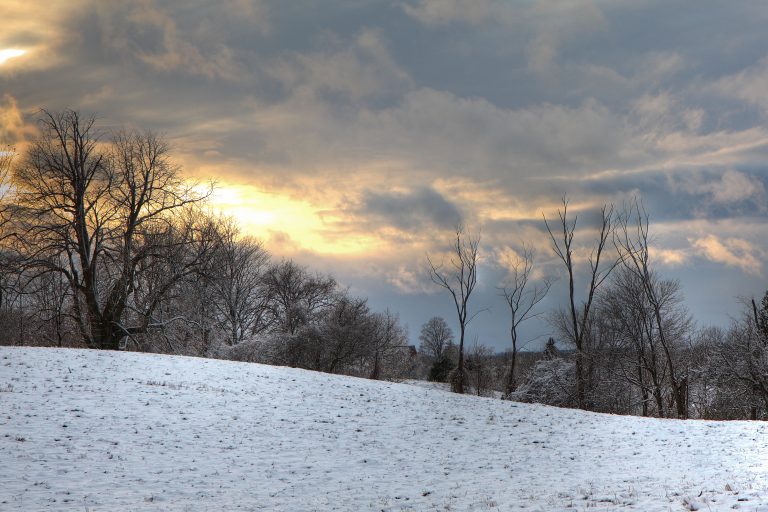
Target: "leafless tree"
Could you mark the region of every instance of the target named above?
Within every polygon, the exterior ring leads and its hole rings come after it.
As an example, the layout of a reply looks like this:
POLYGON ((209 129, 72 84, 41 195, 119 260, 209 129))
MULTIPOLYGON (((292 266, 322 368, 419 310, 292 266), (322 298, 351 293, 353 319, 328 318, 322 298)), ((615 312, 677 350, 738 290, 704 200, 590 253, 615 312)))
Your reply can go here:
POLYGON ((622 266, 612 276, 610 284, 599 300, 599 324, 601 330, 610 331, 613 336, 613 347, 625 356, 618 359, 618 367, 614 370, 621 374, 624 379, 639 390, 642 416, 650 415, 651 407, 655 404, 657 415, 664 418, 664 386, 666 371, 658 341, 655 332, 651 309, 636 275, 622 266))
POLYGON ((15 153, 11 147, 4 149, 0 149, 0 328, 4 334, 0 336, 0 340, 11 340, 17 335, 16 330, 13 326, 20 313, 15 306, 19 297, 18 283, 19 279, 18 270, 11 252, 7 246, 7 240, 11 234, 8 230, 11 218, 10 181, 12 160, 15 153))
POLYGON ((467 383, 473 392, 478 396, 490 396, 494 390, 493 351, 491 348, 481 344, 475 339, 468 351, 466 363, 466 371, 467 383))
POLYGON ((453 342, 454 336, 452 331, 443 317, 433 317, 422 326, 419 337, 420 343, 420 352, 432 359, 437 360, 442 357, 448 345, 453 342))
POLYGON ((768 292, 759 303, 754 300, 744 300, 744 307, 741 317, 734 319, 726 334, 713 344, 711 352, 712 363, 708 369, 718 377, 717 394, 727 398, 727 403, 723 400, 713 400, 718 407, 714 412, 713 419, 735 419, 747 417, 754 420, 765 419, 768 411, 768 292))
POLYGON ((589 323, 596 292, 618 263, 617 258, 606 258, 605 251, 614 229, 614 207, 605 205, 600 210, 600 223, 596 240, 588 258, 589 270, 589 280, 586 292, 586 299, 577 307, 576 277, 573 242, 578 216, 574 216, 573 220, 568 219, 568 199, 562 198, 563 208, 558 210, 557 236, 544 215, 544 222, 551 239, 553 252, 563 263, 567 271, 569 286, 567 324, 563 325, 570 340, 575 346, 576 395, 578 408, 585 408, 586 386, 585 357, 588 357, 589 323))
POLYGON ((200 326, 201 345, 206 347, 209 341, 207 334, 214 323, 211 316, 206 316, 204 324, 200 324, 189 308, 181 307, 185 303, 195 300, 207 306, 210 301, 209 297, 190 296, 191 283, 205 283, 205 272, 216 245, 216 221, 192 205, 178 210, 167 223, 158 224, 155 229, 145 231, 137 248, 141 256, 134 272, 132 289, 123 320, 118 326, 124 334, 121 346, 132 350, 155 351, 179 354, 198 355, 205 353, 187 338, 180 343, 179 336, 187 328, 181 328, 179 324, 200 326))
POLYGON ((636 199, 619 219, 620 228, 616 233, 615 243, 622 256, 623 265, 635 274, 645 298, 650 306, 655 329, 666 363, 668 376, 672 390, 672 400, 676 408, 677 417, 682 419, 688 417, 687 394, 688 379, 685 374, 681 375, 680 369, 675 366, 674 350, 675 340, 670 331, 673 327, 664 318, 665 309, 677 295, 680 286, 675 282, 657 280, 652 272, 649 261, 650 257, 649 217, 640 203, 636 199))
POLYGON ((241 342, 245 337, 258 334, 266 328, 267 323, 266 319, 270 298, 264 278, 269 259, 268 254, 261 243, 252 237, 241 237, 238 226, 230 219, 220 219, 217 242, 210 261, 211 270, 208 277, 210 284, 210 300, 216 311, 217 322, 222 330, 227 333, 227 344, 234 345, 241 342))
POLYGON ((124 337, 143 332, 154 325, 152 309, 138 312, 131 299, 135 291, 137 272, 150 261, 157 261, 163 255, 149 241, 159 239, 169 243, 163 250, 182 243, 186 238, 164 236, 175 230, 171 214, 185 206, 201 201, 203 197, 195 192, 194 184, 185 182, 168 156, 169 148, 162 139, 152 133, 119 132, 108 142, 103 141, 93 118, 82 118, 78 112, 68 110, 58 114, 43 111, 40 120, 40 137, 33 141, 26 157, 16 169, 14 181, 18 194, 18 207, 14 213, 24 231, 17 239, 29 265, 41 272, 57 272, 65 276, 72 290, 73 305, 80 334, 90 347, 106 349, 120 349, 124 337), (55 263, 54 255, 64 255, 63 264, 55 263), (136 323, 124 324, 129 317, 140 318, 136 323))
POLYGON ((458 227, 455 233, 455 240, 450 258, 448 263, 435 264, 429 256, 427 258, 432 281, 449 292, 453 300, 455 307, 459 324, 459 352, 458 363, 452 385, 454 391, 458 393, 464 393, 464 343, 467 324, 473 319, 475 315, 469 315, 469 300, 477 282, 478 249, 480 240, 479 236, 473 237, 462 228, 458 227))
POLYGON ((32 279, 28 279, 25 287, 29 296, 32 317, 37 329, 37 335, 44 344, 60 347, 73 345, 72 334, 74 323, 74 319, 71 312, 72 292, 68 282, 60 273, 54 272, 35 274, 32 279))
POLYGON ((366 299, 348 296, 344 294, 337 300, 320 326, 321 332, 321 341, 311 348, 315 355, 316 369, 330 373, 348 373, 348 368, 356 363, 361 365, 369 354, 370 346, 369 344, 375 335, 375 327, 366 299))
POLYGON ((293 335, 300 327, 310 322, 313 316, 322 314, 335 304, 338 285, 332 277, 318 274, 312 274, 305 268, 290 260, 286 260, 273 265, 266 271, 264 279, 270 299, 269 304, 269 311, 273 328, 293 335))
POLYGON ((372 314, 373 328, 373 335, 370 341, 369 355, 371 370, 368 378, 376 380, 388 377, 401 377, 408 373, 410 361, 414 356, 411 352, 411 347, 407 344, 408 338, 406 329, 400 324, 398 316, 388 309, 381 313, 372 314))
POLYGON ((511 275, 509 285, 502 289, 502 294, 509 308, 511 322, 510 333, 512 348, 504 386, 504 392, 506 396, 515 391, 517 385, 515 374, 518 349, 518 329, 523 322, 541 314, 535 312, 535 308, 545 297, 551 286, 551 281, 547 279, 542 280, 540 284, 533 286, 529 286, 533 269, 534 253, 532 249, 524 246, 520 255, 512 262, 510 270, 511 275))

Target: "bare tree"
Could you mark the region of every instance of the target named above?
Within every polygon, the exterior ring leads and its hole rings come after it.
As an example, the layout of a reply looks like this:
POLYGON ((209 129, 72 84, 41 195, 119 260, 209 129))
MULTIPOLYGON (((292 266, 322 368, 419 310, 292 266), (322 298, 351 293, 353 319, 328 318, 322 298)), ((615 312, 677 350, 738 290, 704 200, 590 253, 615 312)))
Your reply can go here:
POLYGON ((612 372, 620 374, 625 381, 639 390, 642 403, 642 416, 655 414, 661 417, 667 416, 667 398, 672 397, 672 405, 676 404, 676 384, 679 372, 691 350, 686 341, 692 328, 690 316, 683 304, 678 281, 660 279, 651 272, 648 277, 655 302, 649 300, 642 276, 628 263, 632 260, 628 259, 612 276, 610 285, 599 299, 598 330, 612 337, 611 347, 617 354, 612 372), (661 327, 657 319, 657 309, 661 327))
POLYGON ((10 212, 11 206, 9 199, 10 180, 12 159, 15 154, 11 147, 4 150, 0 148, 0 328, 5 335, 0 338, 12 338, 15 334, 16 329, 11 328, 19 314, 14 307, 18 294, 17 284, 18 280, 18 266, 6 244, 7 240, 11 235, 8 230, 11 218, 10 212))
POLYGON ((37 328, 37 337, 47 345, 62 347, 70 344, 72 330, 74 326, 72 314, 70 310, 72 291, 67 280, 58 272, 48 272, 35 275, 33 279, 28 279, 25 287, 28 291, 30 304, 32 309, 31 313, 37 328))
POLYGON ((709 369, 718 377, 719 385, 717 391, 727 399, 714 402, 720 406, 714 418, 736 419, 748 416, 752 420, 765 419, 768 412, 768 292, 760 302, 743 300, 744 310, 741 317, 733 320, 732 324, 726 335, 717 341, 712 348, 712 363, 709 369))
POLYGON ((656 334, 663 352, 667 367, 668 376, 672 390, 672 398, 676 407, 677 417, 683 419, 688 417, 687 395, 688 380, 687 375, 681 375, 675 364, 674 349, 675 340, 670 331, 673 327, 664 318, 665 310, 678 294, 679 283, 667 281, 658 281, 651 270, 649 261, 650 257, 649 218, 643 207, 635 200, 625 214, 619 218, 620 228, 616 235, 615 243, 621 254, 624 266, 635 274, 641 287, 638 291, 642 293, 650 306, 656 334))
POLYGON ((185 207, 176 212, 171 222, 154 231, 144 233, 140 253, 147 253, 140 260, 135 272, 133 290, 124 323, 136 326, 124 328, 123 332, 135 348, 147 350, 158 341, 164 341, 167 346, 163 352, 186 354, 205 354, 211 341, 210 334, 215 322, 207 285, 211 260, 218 243, 218 221, 196 207, 185 207), (198 327, 200 343, 192 342, 187 335, 180 346, 172 333, 181 322, 198 327), (193 298, 202 309, 199 315, 190 315, 190 311, 179 307, 180 303, 186 301, 190 290, 190 283, 200 284, 198 291, 203 293, 193 298), (154 336, 148 337, 150 330, 154 336), (151 339, 159 336, 160 340, 151 339))
POLYGON ((240 237, 239 229, 231 219, 222 219, 219 223, 219 236, 210 262, 211 270, 208 278, 211 288, 211 302, 217 313, 218 323, 221 329, 227 333, 227 344, 234 345, 241 342, 247 336, 258 334, 266 328, 268 303, 270 298, 267 285, 263 281, 269 258, 268 254, 260 242, 250 237, 240 237))
POLYGON ((655 330, 652 311, 638 278, 635 273, 622 266, 612 276, 610 284, 599 300, 599 324, 601 329, 609 331, 613 334, 613 347, 625 356, 618 359, 618 366, 615 370, 628 382, 639 390, 640 394, 642 416, 649 416, 655 403, 656 414, 661 417, 665 417, 664 394, 666 370, 655 330))
POLYGON ((541 314, 535 313, 534 309, 545 297, 551 286, 551 280, 545 279, 539 284, 533 287, 529 286, 534 262, 534 251, 530 248, 523 246, 522 253, 513 261, 510 269, 511 273, 511 278, 508 286, 502 288, 502 293, 509 308, 511 321, 510 334, 512 345, 511 355, 504 386, 504 394, 508 395, 515 391, 517 385, 515 376, 518 347, 518 328, 524 322, 541 314))
POLYGON ((606 246, 612 234, 614 226, 614 207, 605 205, 600 210, 600 223, 597 238, 588 258, 589 270, 589 280, 586 292, 586 298, 581 304, 581 309, 577 308, 576 280, 573 239, 578 217, 574 216, 572 222, 568 217, 568 198, 562 198, 563 207, 557 211, 558 219, 558 235, 552 230, 545 216, 544 221, 551 240, 554 253, 563 263, 567 271, 569 287, 567 320, 566 333, 575 347, 576 395, 578 408, 585 408, 586 386, 585 358, 588 354, 590 316, 596 292, 618 263, 618 259, 604 260, 606 246))
POLYGON ((375 336, 376 327, 367 304, 367 299, 348 296, 342 293, 319 326, 321 337, 309 350, 313 355, 313 369, 331 373, 348 373, 350 367, 363 362, 370 354, 370 344, 375 336))
POLYGON ((423 325, 419 336, 420 344, 420 351, 428 357, 438 360, 442 358, 445 351, 449 344, 453 342, 454 336, 452 331, 443 317, 433 317, 423 325))
POLYGON ((168 156, 168 145, 153 133, 120 132, 108 143, 102 142, 93 117, 85 119, 77 112, 68 110, 58 114, 43 111, 40 120, 41 136, 33 142, 24 160, 16 170, 14 179, 18 192, 18 208, 14 211, 24 231, 17 239, 30 266, 42 272, 58 272, 65 276, 71 287, 75 314, 80 333, 90 347, 118 350, 124 337, 143 332, 152 326, 152 309, 139 312, 131 302, 135 289, 138 269, 161 258, 160 252, 148 241, 161 239, 174 246, 186 239, 177 237, 172 241, 157 234, 169 234, 174 228, 171 218, 174 211, 204 199, 194 191, 196 186, 183 180, 168 156), (142 318, 136 323, 125 325, 125 320, 131 316, 142 318), (64 255, 63 264, 56 263, 55 255, 64 255))
POLYGON ((493 358, 493 350, 489 347, 478 343, 476 338, 469 348, 466 363, 466 372, 467 382, 472 391, 478 396, 488 396, 492 395, 494 383, 493 358))
POLYGON ((475 317, 469 315, 468 303, 477 282, 478 251, 480 239, 464 232, 463 228, 457 227, 455 234, 455 241, 450 259, 447 265, 442 264, 435 264, 429 256, 427 258, 429 266, 430 276, 433 282, 447 290, 453 299, 459 324, 459 356, 454 380, 452 384, 453 390, 460 394, 464 393, 465 376, 464 371, 464 343, 467 324, 475 317))
POLYGON ((300 327, 309 323, 316 316, 321 315, 334 306, 337 298, 338 285, 333 277, 316 274, 312 274, 305 268, 291 260, 285 260, 271 266, 265 273, 264 282, 268 288, 270 321, 274 328, 284 333, 295 334, 300 327))
POLYGON ((398 316, 388 309, 381 313, 373 313, 372 318, 374 327, 369 349, 370 353, 367 359, 372 359, 371 368, 369 379, 377 380, 391 376, 401 376, 407 373, 411 356, 410 347, 407 343, 408 338, 406 329, 400 324, 398 316))

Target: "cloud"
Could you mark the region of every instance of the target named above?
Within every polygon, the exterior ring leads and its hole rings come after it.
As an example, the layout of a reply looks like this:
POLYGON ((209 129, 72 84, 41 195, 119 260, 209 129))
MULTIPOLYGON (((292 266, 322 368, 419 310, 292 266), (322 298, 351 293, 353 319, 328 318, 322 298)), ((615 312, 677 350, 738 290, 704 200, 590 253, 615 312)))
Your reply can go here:
MULTIPOLYGON (((680 170, 667 174, 665 179, 669 197, 666 201, 677 200, 677 207, 683 206, 687 208, 687 213, 703 218, 723 218, 764 214, 768 209, 764 178, 759 177, 759 172, 738 171, 733 169, 721 170, 706 168, 695 170, 680 170)), ((654 194, 658 197, 662 192, 654 194)))
POLYGON ((658 84, 684 70, 687 66, 684 58, 679 52, 668 50, 666 51, 652 51, 643 56, 640 61, 637 72, 637 77, 649 82, 658 84))
POLYGON ((747 174, 733 170, 728 170, 721 176, 720 180, 704 184, 698 187, 697 191, 707 193, 711 195, 713 201, 717 203, 729 203, 742 201, 750 199, 755 199, 757 203, 763 204, 766 197, 764 185, 757 177, 747 175, 747 174))
POLYGON ((535 35, 527 47, 528 65, 533 72, 540 74, 546 74, 550 72, 555 64, 561 47, 569 41, 587 34, 592 35, 604 29, 606 25, 606 19, 595 3, 591 1, 581 2, 534 2, 525 20, 535 27, 535 35))
POLYGON ((427 294, 435 293, 438 290, 436 286, 430 282, 426 269, 418 270, 401 264, 396 270, 387 273, 386 277, 386 281, 400 292, 408 295, 427 294))
POLYGON ((741 100, 747 103, 758 107, 762 110, 763 114, 768 114, 768 96, 765 94, 766 84, 768 84, 768 57, 764 57, 752 65, 747 67, 736 73, 726 76, 720 78, 708 86, 708 89, 724 96, 741 100))
POLYGON ((403 4, 402 8, 406 14, 427 25, 448 25, 454 23, 465 23, 471 25, 477 25, 492 19, 497 15, 505 12, 490 0, 421 0, 414 4, 403 4))
POLYGON ((298 54, 282 59, 266 70, 291 90, 305 88, 315 92, 340 92, 355 100, 395 93, 408 85, 410 80, 406 72, 401 69, 393 59, 379 32, 372 30, 363 30, 351 43, 336 40, 329 51, 298 54))
POLYGON ((739 268, 745 272, 757 276, 762 276, 762 258, 764 251, 760 250, 747 240, 736 238, 726 238, 722 239, 714 235, 709 235, 692 241, 692 246, 697 249, 703 256, 712 261, 739 268))
POLYGON ((572 173, 617 164, 624 156, 626 134, 622 121, 597 101, 588 101, 576 107, 544 104, 520 109, 501 108, 481 98, 463 98, 432 89, 422 89, 407 93, 400 104, 395 107, 375 112, 364 112, 360 119, 364 134, 370 133, 370 140, 380 141, 383 147, 397 150, 401 157, 409 158, 417 167, 441 170, 442 174, 486 178, 490 175, 509 177, 525 174, 540 177, 555 175, 565 169, 572 173))
POLYGON ((247 77, 247 71, 237 57, 238 48, 233 41, 232 34, 240 33, 242 25, 247 23, 251 34, 266 34, 269 30, 266 10, 259 1, 231 0, 217 3, 215 8, 201 4, 192 9, 186 8, 181 3, 161 4, 152 0, 144 0, 139 2, 120 4, 97 3, 96 9, 101 37, 101 44, 125 57, 133 58, 158 71, 167 73, 174 72, 190 75, 198 75, 211 79, 238 80, 247 77))
POLYGON ((5 94, 0 97, 0 147, 4 148, 8 146, 15 147, 18 151, 22 150, 21 146, 28 140, 33 137, 36 132, 34 127, 26 121, 26 117, 19 107, 16 99, 9 94, 5 94))
POLYGON ((659 248, 651 246, 649 249, 649 255, 652 260, 658 261, 663 265, 669 267, 678 267, 688 262, 689 256, 687 252, 683 250, 659 248))
POLYGON ((423 230, 435 227, 442 229, 452 229, 462 222, 462 215, 457 207, 436 191, 428 187, 422 187, 401 192, 388 192, 366 191, 363 195, 361 203, 357 208, 357 214, 375 222, 395 227, 402 230, 423 230))
POLYGON ((490 23, 503 25, 504 29, 525 34, 527 41, 525 48, 528 68, 535 73, 548 74, 556 62, 560 48, 573 40, 605 29, 607 22, 596 2, 533 2, 529 4, 517 4, 495 0, 421 0, 415 3, 402 4, 403 11, 409 16, 428 26, 435 27, 461 24, 473 27, 490 23))
POLYGON ((23 50, 24 54, 0 65, 0 76, 54 68, 71 60, 74 56, 63 51, 64 48, 71 47, 79 38, 78 33, 68 30, 68 23, 75 13, 84 11, 89 0, 73 0, 69 2, 31 2, 23 0, 4 0, 0 5, 0 18, 2 25, 0 32, 0 49, 12 48, 23 50))
MULTIPOLYGON (((504 275, 499 285, 505 286, 514 285, 513 280, 514 275, 523 271, 525 266, 525 257, 520 251, 506 245, 497 248, 493 250, 490 260, 504 271, 504 275)), ((531 271, 528 284, 529 288, 533 286, 535 281, 541 280, 546 277, 545 266, 539 259, 535 251, 532 252, 531 271)))

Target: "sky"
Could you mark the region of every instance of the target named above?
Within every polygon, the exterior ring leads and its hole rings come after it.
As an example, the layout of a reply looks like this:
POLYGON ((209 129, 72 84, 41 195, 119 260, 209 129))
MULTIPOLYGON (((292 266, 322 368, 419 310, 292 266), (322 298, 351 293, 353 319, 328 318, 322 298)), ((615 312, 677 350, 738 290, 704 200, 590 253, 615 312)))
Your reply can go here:
MULTIPOLYGON (((739 297, 761 297, 768 286, 768 198, 766 194, 768 143, 768 11, 762 1, 662 1, 326 0, 322 2, 262 0, 100 2, 96 0, 38 2, 3 0, 0 8, 0 143, 21 149, 34 135, 38 109, 74 109, 98 116, 100 128, 134 127, 163 133, 189 179, 217 179, 214 206, 238 218, 246 232, 260 238, 277 260, 284 257, 332 274, 354 294, 367 296, 373 309, 391 308, 408 326, 414 344, 422 324, 437 314, 457 328, 451 297, 429 282, 426 255, 438 261, 451 242, 457 222, 481 237, 479 281, 469 307, 478 313, 469 328, 469 339, 502 350, 509 346, 509 315, 498 290, 508 282, 510 264, 525 245, 536 250, 535 278, 556 280, 540 311, 557 309, 566 297, 565 277, 552 252, 541 217, 554 217, 564 195, 579 218, 575 243, 586 248, 593 239, 595 212, 604 204, 620 205, 639 197, 650 214, 654 267, 661 276, 678 280, 697 325, 725 325, 740 312, 739 297)), ((543 317, 532 321, 522 333, 534 349, 553 332, 543 317)), ((578 269, 584 269, 585 248, 577 250, 578 269)))

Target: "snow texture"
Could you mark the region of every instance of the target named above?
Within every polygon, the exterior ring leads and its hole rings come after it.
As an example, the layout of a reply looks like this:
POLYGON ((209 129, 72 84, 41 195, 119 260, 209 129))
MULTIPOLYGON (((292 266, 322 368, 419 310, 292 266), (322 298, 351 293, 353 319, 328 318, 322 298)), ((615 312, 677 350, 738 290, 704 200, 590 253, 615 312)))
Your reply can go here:
POLYGON ((254 364, 145 354, 57 349, 0 348, 0 511, 69 510, 85 511, 270 510, 299 511, 349 510, 403 511, 516 510, 768 510, 768 426, 761 422, 717 422, 646 419, 597 414, 452 394, 438 389, 374 381, 254 364))

